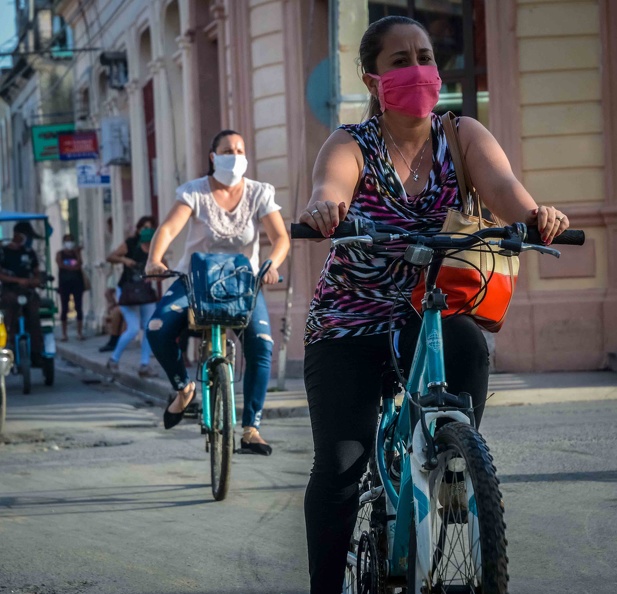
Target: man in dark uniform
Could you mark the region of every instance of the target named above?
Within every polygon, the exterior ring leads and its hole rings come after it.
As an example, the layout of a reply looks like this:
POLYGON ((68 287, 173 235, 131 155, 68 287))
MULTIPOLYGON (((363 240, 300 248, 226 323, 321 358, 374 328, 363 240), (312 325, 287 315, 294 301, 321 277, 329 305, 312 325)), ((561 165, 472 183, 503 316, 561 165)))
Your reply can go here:
POLYGON ((15 224, 13 231, 13 238, 10 243, 0 248, 0 280, 2 284, 0 306, 4 311, 8 335, 9 345, 14 349, 14 337, 18 330, 18 320, 19 306, 17 302, 18 295, 26 295, 29 299, 24 307, 27 329, 30 334, 31 344, 31 358, 33 366, 40 364, 43 341, 39 313, 40 299, 36 289, 41 283, 38 258, 31 246, 33 239, 42 239, 41 235, 37 234, 28 221, 21 221, 15 224))

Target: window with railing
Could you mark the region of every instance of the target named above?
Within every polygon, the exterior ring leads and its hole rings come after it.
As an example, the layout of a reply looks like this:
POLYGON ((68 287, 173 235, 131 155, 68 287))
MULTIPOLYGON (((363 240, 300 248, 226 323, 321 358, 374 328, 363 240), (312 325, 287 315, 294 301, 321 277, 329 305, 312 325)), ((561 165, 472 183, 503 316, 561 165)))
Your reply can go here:
POLYGON ((435 56, 443 83, 436 112, 443 113, 449 110, 458 115, 465 115, 473 117, 488 125, 488 96, 486 50, 485 13, 485 0, 373 0, 368 2, 369 21, 373 22, 385 16, 394 15, 410 16, 423 24, 430 34, 434 48, 435 56))

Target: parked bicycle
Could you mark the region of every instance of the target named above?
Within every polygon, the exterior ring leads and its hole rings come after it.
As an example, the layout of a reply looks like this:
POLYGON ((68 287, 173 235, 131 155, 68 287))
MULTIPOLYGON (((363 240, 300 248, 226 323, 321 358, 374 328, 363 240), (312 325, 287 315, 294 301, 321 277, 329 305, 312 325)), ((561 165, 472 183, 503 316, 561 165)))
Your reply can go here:
MULTIPOLYGON (((412 594, 462 593, 506 594, 508 582, 504 509, 495 466, 485 440, 476 428, 471 397, 468 393, 448 394, 444 367, 441 312, 447 308, 446 297, 437 286, 438 275, 444 256, 456 254, 460 258, 465 251, 494 245, 503 255, 513 255, 530 250, 559 257, 557 249, 542 245, 537 231, 521 224, 483 229, 467 236, 411 233, 399 228, 358 222, 340 224, 334 235, 333 244, 355 243, 369 246, 394 242, 408 243, 403 259, 415 266, 426 266, 422 327, 408 376, 403 377, 395 357, 383 376, 381 413, 373 452, 360 483, 359 515, 349 548, 343 593, 348 594, 371 594, 393 592, 412 594), (399 406, 395 397, 402 385, 405 393, 399 406)), ((569 230, 554 238, 553 244, 583 245, 583 231, 569 230)), ((323 238, 321 234, 304 225, 291 225, 292 238, 323 238)))
MULTIPOLYGON (((18 316, 18 329, 12 346, 14 354, 14 360, 13 373, 22 376, 22 390, 24 394, 29 394, 31 390, 31 370, 32 366, 31 341, 26 318, 24 311, 29 299, 33 299, 33 291, 28 291, 18 296, 17 301, 19 307, 18 316)), ((56 310, 54 302, 49 299, 42 298, 40 309, 41 322, 44 332, 44 347, 41 353, 40 365, 46 386, 52 386, 55 378, 55 366, 54 362, 55 352, 55 338, 53 332, 45 332, 47 320, 52 319, 56 310)))
MULTIPOLYGON (((248 325, 264 276, 272 264, 271 260, 265 260, 258 273, 254 275, 247 260, 247 265, 226 271, 223 263, 217 272, 218 280, 212 283, 212 273, 208 274, 202 254, 194 254, 191 260, 191 271, 187 274, 172 270, 160 275, 144 275, 143 278, 164 278, 179 277, 185 286, 189 305, 189 332, 200 339, 196 379, 201 385, 201 403, 198 403, 197 415, 202 434, 206 436, 205 450, 210 453, 212 493, 216 501, 221 501, 226 497, 229 488, 231 471, 231 458, 235 448, 234 428, 236 421, 234 382, 235 344, 226 334, 227 329, 241 330, 248 325)), ((226 261, 234 255, 221 254, 226 261)))

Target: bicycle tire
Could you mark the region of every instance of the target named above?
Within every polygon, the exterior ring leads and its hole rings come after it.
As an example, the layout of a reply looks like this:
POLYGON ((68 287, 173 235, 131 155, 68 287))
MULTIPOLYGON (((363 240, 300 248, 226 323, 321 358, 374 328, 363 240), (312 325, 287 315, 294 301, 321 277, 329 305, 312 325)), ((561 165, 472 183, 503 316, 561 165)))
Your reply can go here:
MULTIPOLYGON (((385 575, 381 574, 372 580, 373 586, 367 590, 366 585, 360 586, 359 582, 357 558, 358 551, 363 534, 370 533, 379 525, 385 530, 385 495, 383 492, 377 499, 370 500, 359 506, 356 521, 349 545, 346 562, 343 587, 343 594, 359 594, 364 591, 371 592, 389 591, 385 588, 385 575)), ((359 497, 368 492, 373 488, 381 487, 381 483, 374 455, 371 456, 367 464, 367 468, 359 483, 359 497)), ((383 555, 388 551, 381 551, 383 555)))
POLYGON ((231 460, 233 452, 233 429, 231 404, 232 400, 230 371, 228 363, 219 363, 214 368, 211 375, 212 385, 210 394, 211 402, 211 416, 212 428, 210 438, 211 475, 212 491, 215 501, 225 500, 229 488, 231 465, 231 460))
POLYGON ((0 433, 1 435, 4 431, 6 420, 6 381, 4 375, 0 375, 0 433))
POLYGON ((55 367, 54 358, 46 357, 42 361, 42 370, 44 378, 44 384, 47 386, 53 386, 55 377, 55 367))
POLYGON ((22 376, 22 390, 23 394, 30 394, 31 390, 31 365, 30 354, 28 351, 27 339, 21 338, 18 345, 20 362, 19 369, 22 376))
MULTIPOLYGON (((435 594, 450 591, 489 594, 507 594, 508 588, 506 527, 503 516, 503 504, 495 467, 486 442, 477 430, 463 423, 451 422, 440 429, 434 438, 438 451, 438 467, 430 472, 430 512, 432 547, 430 562, 431 572, 431 583, 426 589, 426 594, 435 594)), ((409 557, 408 591, 412 593, 415 576, 415 560, 409 557)), ((410 532, 410 551, 415 550, 415 531, 410 532)))

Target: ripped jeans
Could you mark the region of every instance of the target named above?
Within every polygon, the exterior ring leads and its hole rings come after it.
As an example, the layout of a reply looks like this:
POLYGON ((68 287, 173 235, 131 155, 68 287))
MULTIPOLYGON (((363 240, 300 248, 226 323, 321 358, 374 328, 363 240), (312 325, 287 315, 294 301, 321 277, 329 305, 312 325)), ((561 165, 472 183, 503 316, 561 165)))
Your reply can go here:
MULTIPOLYGON (((244 391, 244 406, 242 420, 242 427, 252 426, 258 428, 266 395, 271 368, 273 345, 268 311, 264 295, 260 292, 248 327, 242 331, 235 331, 242 343, 246 362, 243 385, 244 391)), ((178 341, 179 336, 188 325, 188 300, 183 282, 178 278, 158 303, 147 328, 147 337, 154 355, 166 373, 175 391, 181 390, 189 383, 190 379, 184 363, 178 341)))

